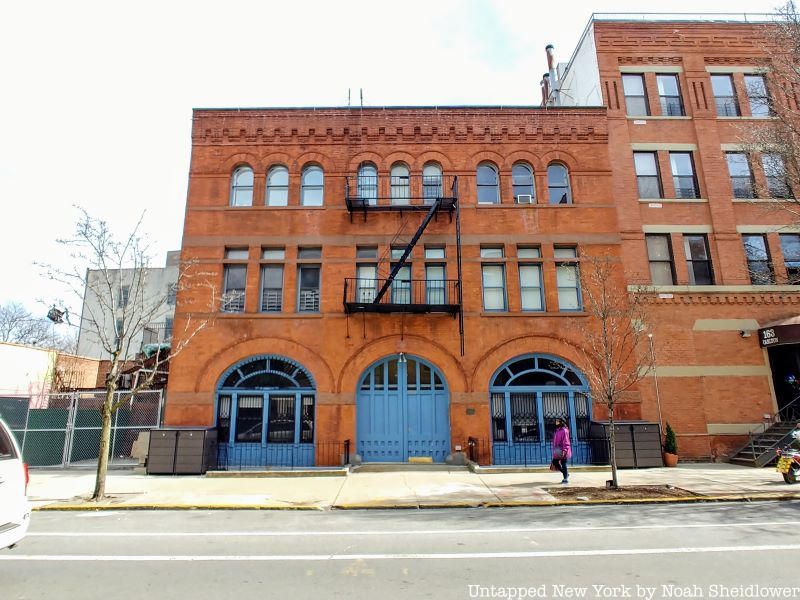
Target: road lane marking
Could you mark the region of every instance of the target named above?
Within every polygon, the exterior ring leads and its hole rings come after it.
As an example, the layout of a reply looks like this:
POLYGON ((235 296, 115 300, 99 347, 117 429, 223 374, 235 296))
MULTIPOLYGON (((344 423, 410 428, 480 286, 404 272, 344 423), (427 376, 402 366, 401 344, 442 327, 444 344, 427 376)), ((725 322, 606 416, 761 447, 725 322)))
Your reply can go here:
POLYGON ((6 554, 0 555, 0 561, 93 562, 237 562, 309 562, 369 560, 451 560, 545 558, 584 557, 594 557, 628 555, 654 555, 710 553, 756 552, 792 550, 800 550, 800 544, 783 545, 694 547, 627 549, 577 550, 510 552, 452 553, 339 554, 301 555, 28 555, 6 554))
POLYGON ((562 532, 573 532, 631 530, 705 529, 710 528, 763 527, 800 526, 800 521, 781 521, 775 522, 700 523, 696 524, 662 524, 658 525, 545 527, 518 528, 413 530, 319 531, 246 531, 194 532, 69 532, 28 532, 27 537, 183 537, 312 537, 335 536, 373 536, 491 534, 503 535, 513 533, 562 532))

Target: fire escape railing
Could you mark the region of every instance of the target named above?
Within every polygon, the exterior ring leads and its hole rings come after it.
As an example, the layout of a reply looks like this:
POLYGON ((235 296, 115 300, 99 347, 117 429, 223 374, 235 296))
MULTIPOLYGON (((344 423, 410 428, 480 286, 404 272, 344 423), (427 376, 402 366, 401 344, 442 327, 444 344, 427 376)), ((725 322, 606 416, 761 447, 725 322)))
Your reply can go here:
POLYGON ((345 310, 350 313, 367 312, 445 313, 454 315, 458 313, 460 304, 460 284, 458 280, 430 279, 425 280, 396 277, 389 290, 378 300, 378 292, 386 283, 387 279, 345 278, 344 299, 345 310))
POLYGON ((384 279, 346 279, 344 289, 344 305, 346 313, 359 312, 443 312, 459 316, 460 354, 464 355, 464 334, 460 220, 458 201, 458 177, 450 175, 422 175, 381 177, 372 175, 345 176, 345 201, 352 221, 353 212, 363 212, 365 222, 370 211, 413 212, 426 212, 424 217, 398 259, 392 263, 391 273, 384 279), (398 274, 403 270, 414 248, 430 223, 441 212, 447 212, 451 222, 455 213, 455 229, 458 279, 454 280, 421 280, 397 279, 398 274))
POLYGON ((427 211, 436 200, 441 200, 440 209, 450 213, 454 210, 457 199, 457 176, 449 175, 439 175, 433 176, 413 175, 405 177, 392 177, 353 175, 345 177, 345 202, 352 219, 352 212, 362 212, 366 218, 367 213, 386 211, 398 212, 407 211, 427 211))

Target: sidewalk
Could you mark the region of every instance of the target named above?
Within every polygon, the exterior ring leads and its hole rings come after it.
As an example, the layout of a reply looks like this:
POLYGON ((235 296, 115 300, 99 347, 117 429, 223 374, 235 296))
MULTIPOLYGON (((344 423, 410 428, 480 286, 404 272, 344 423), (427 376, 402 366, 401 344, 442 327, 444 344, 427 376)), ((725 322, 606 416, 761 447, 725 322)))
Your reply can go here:
MULTIPOLYGON (((340 473, 336 476, 251 476, 232 477, 194 476, 148 476, 126 471, 110 471, 107 480, 107 500, 101 503, 87 502, 94 485, 94 471, 85 470, 32 470, 28 494, 35 507, 46 510, 89 509, 96 508, 139 509, 225 508, 232 509, 318 509, 462 507, 572 504, 576 501, 559 501, 542 488, 558 486, 559 476, 550 472, 520 473, 474 473, 463 467, 437 471, 362 472, 340 473)), ((620 471, 620 485, 669 485, 677 487, 676 497, 667 501, 727 500, 750 500, 800 497, 800 485, 790 487, 773 468, 758 469, 726 464, 686 464, 674 469, 663 468, 620 471), (686 490, 703 497, 686 498, 681 490, 686 490)), ((571 487, 603 486, 610 475, 607 471, 575 471, 570 476, 571 487)))

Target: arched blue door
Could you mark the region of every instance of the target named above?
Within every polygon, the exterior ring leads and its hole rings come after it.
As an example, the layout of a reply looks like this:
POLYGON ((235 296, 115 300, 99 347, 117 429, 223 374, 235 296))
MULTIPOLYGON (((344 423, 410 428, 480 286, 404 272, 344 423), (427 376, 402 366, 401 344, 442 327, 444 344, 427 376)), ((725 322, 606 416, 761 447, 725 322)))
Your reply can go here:
POLYGON ((300 364, 286 357, 270 355, 260 355, 248 358, 232 366, 224 372, 218 383, 216 398, 216 422, 218 430, 221 460, 227 463, 228 468, 242 468, 270 466, 313 466, 315 462, 315 383, 310 373, 300 364))
POLYGON ((444 378, 438 368, 419 358, 400 354, 382 360, 368 368, 359 382, 357 397, 357 450, 364 462, 405 462, 412 457, 431 457, 434 462, 443 462, 450 451, 449 396, 444 378))
POLYGON ((492 440, 492 455, 494 464, 548 464, 552 458, 551 447, 556 418, 564 419, 570 428, 574 463, 588 463, 590 459, 589 432, 591 413, 591 403, 588 384, 580 371, 564 359, 549 355, 532 354, 513 358, 495 372, 490 384, 490 405, 492 440))

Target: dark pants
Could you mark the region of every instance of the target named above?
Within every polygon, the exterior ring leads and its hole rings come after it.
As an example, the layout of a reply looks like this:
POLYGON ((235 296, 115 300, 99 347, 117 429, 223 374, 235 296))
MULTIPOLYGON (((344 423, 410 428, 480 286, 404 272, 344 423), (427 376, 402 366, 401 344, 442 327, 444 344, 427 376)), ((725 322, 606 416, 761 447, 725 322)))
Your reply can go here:
POLYGON ((552 462, 555 466, 563 475, 563 479, 568 479, 568 474, 567 459, 558 459, 554 458, 552 462))

